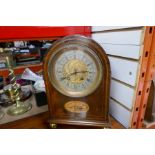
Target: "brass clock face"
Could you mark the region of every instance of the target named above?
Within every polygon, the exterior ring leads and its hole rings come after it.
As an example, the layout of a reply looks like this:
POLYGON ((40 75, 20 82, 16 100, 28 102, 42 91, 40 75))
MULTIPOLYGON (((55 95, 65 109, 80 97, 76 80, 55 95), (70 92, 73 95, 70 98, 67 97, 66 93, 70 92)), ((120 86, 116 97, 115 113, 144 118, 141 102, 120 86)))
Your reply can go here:
POLYGON ((48 65, 48 74, 51 83, 54 87, 56 89, 61 93, 67 96, 72 97, 83 97, 88 95, 92 93, 96 90, 100 83, 102 78, 102 67, 101 62, 97 55, 89 48, 84 46, 72 45, 68 45, 54 52, 50 58, 48 65))

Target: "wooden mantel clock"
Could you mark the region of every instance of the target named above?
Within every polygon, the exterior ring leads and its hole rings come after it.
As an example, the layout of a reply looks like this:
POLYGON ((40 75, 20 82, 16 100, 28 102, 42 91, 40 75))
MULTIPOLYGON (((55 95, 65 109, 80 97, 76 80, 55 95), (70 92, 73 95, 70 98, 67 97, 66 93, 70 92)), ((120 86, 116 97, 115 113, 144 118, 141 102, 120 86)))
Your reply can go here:
POLYGON ((74 128, 104 128, 109 127, 109 118, 108 113, 109 101, 110 79, 110 66, 108 58, 105 52, 100 45, 91 39, 83 36, 77 35, 65 37, 57 41, 53 44, 44 60, 44 77, 48 102, 50 116, 49 121, 50 126, 53 128, 64 125, 65 126, 71 126, 74 128))

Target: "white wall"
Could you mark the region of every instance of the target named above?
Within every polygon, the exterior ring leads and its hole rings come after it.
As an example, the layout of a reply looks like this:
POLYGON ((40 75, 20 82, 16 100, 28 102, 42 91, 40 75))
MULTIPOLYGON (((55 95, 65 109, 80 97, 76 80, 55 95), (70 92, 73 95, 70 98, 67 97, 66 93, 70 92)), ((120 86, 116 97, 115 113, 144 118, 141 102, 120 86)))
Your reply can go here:
POLYGON ((92 38, 95 40, 103 47, 109 58, 111 67, 112 74, 110 95, 110 111, 109 109, 110 114, 124 126, 127 128, 130 127, 130 121, 133 104, 136 102, 134 101, 135 97, 137 81, 139 65, 139 61, 142 51, 141 52, 141 47, 143 43, 143 37, 144 29, 143 27, 115 26, 95 26, 93 27, 92 28, 92 38))

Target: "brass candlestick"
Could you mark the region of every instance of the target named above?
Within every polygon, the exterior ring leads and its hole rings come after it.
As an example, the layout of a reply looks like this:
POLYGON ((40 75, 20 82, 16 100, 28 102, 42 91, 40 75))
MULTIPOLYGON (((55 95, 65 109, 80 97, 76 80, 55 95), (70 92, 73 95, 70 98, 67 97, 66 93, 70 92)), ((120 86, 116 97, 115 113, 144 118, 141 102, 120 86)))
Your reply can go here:
POLYGON ((4 51, 0 53, 3 54, 5 56, 8 69, 9 69, 9 76, 10 82, 12 86, 12 92, 15 100, 15 104, 14 104, 9 108, 7 112, 10 115, 14 115, 12 116, 23 114, 28 111, 32 108, 32 105, 29 103, 24 103, 20 101, 21 97, 20 99, 20 93, 21 89, 19 85, 16 82, 16 78, 14 73, 13 64, 12 54, 10 50, 8 49, 4 49, 6 50, 2 50, 4 51))

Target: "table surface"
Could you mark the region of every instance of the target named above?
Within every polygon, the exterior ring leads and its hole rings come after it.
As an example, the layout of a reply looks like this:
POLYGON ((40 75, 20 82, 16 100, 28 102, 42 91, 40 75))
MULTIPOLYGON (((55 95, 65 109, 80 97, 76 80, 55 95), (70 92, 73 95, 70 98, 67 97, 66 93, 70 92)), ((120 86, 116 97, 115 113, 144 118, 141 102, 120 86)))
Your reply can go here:
MULTIPOLYGON (((44 112, 40 114, 25 118, 12 122, 0 125, 0 128, 7 129, 48 129, 49 127, 47 122, 49 117, 48 112, 49 111, 45 112, 44 112)), ((124 127, 112 117, 110 117, 112 129, 124 129, 124 127)))
MULTIPOLYGON (((15 116, 11 116, 7 114, 7 112, 8 108, 9 108, 11 107, 4 108, 1 109, 4 111, 4 115, 2 119, 0 119, 0 124, 3 124, 16 121, 20 119, 23 119, 31 116, 36 115, 40 113, 42 113, 48 111, 48 106, 46 105, 39 107, 37 106, 35 97, 34 92, 33 94, 30 98, 25 101, 26 102, 28 102, 32 104, 32 109, 29 111, 21 115, 15 116)), ((28 85, 29 86, 25 86, 23 87, 28 88, 33 92, 33 90, 32 86, 28 85)))

